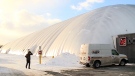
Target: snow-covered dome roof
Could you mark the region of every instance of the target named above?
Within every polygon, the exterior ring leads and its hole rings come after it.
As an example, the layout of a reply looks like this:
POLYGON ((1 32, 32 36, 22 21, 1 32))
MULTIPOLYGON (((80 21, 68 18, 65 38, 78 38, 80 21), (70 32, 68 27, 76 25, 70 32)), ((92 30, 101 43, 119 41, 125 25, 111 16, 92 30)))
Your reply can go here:
POLYGON ((40 45, 43 52, 43 56, 55 56, 65 52, 73 53, 78 55, 79 53, 81 44, 87 44, 85 43, 94 44, 113 44, 113 40, 112 37, 118 35, 118 34, 135 33, 135 5, 114 5, 112 6, 108 6, 96 9, 87 13, 83 14, 78 16, 64 21, 51 26, 40 31, 36 32, 24 37, 18 39, 3 46, 1 52, 6 52, 16 54, 23 54, 28 50, 26 49, 31 49, 31 50, 34 54, 38 54, 37 53, 40 45))

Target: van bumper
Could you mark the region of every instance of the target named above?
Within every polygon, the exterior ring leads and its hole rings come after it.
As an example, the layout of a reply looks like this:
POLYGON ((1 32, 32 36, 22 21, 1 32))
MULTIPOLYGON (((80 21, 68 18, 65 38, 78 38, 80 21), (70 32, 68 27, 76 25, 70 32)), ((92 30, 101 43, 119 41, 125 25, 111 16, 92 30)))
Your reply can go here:
POLYGON ((79 63, 83 65, 85 65, 89 63, 81 62, 79 63))
POLYGON ((89 62, 80 62, 80 64, 85 65, 89 64, 90 68, 93 64, 89 62))
POLYGON ((85 65, 89 64, 90 66, 89 62, 80 62, 80 64, 85 65))

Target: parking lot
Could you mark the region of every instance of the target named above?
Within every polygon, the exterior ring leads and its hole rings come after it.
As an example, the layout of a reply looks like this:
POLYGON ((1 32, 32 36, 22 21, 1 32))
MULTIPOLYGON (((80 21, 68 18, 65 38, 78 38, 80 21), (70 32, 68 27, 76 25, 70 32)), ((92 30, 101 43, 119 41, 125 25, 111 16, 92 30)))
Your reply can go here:
POLYGON ((101 67, 97 69, 95 69, 87 67, 83 66, 85 67, 81 67, 84 69, 80 69, 68 70, 63 70, 61 73, 49 71, 45 71, 46 73, 54 76, 135 76, 135 64, 129 64, 125 66, 120 66, 116 65, 108 66, 101 67))

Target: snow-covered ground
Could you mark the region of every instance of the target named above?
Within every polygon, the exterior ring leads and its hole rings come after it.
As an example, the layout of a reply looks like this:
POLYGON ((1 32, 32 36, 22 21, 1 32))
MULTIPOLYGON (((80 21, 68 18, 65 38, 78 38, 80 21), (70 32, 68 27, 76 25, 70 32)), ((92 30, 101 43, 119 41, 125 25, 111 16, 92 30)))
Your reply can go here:
POLYGON ((26 60, 24 56, 25 55, 20 55, 4 54, 0 54, 0 73, 7 74, 5 75, 9 74, 9 76, 11 76, 12 73, 21 73, 21 74, 32 76, 30 75, 40 76, 44 74, 45 72, 43 71, 51 71, 60 72, 61 70, 74 69, 81 69, 82 67, 83 66, 79 64, 79 57, 76 56, 72 54, 66 53, 64 53, 58 56, 53 58, 51 57, 44 57, 42 58, 42 62, 43 63, 39 64, 39 57, 35 56, 31 56, 31 69, 27 69, 25 68, 26 60))
MULTIPOLYGON (((53 58, 51 57, 43 57, 42 60, 42 64, 39 64, 39 57, 35 56, 32 55, 31 58, 31 69, 26 69, 25 67, 26 61, 26 57, 25 59, 24 55, 20 55, 6 54, 1 54, 0 52, 0 76, 53 76, 44 71, 59 72, 59 74, 62 70, 81 69, 88 72, 89 74, 89 72, 96 75, 96 76, 101 74, 97 74, 97 72, 93 72, 94 69, 91 69, 91 70, 87 68, 85 68, 89 70, 90 71, 85 70, 84 66, 79 64, 79 57, 76 56, 72 54, 66 53, 62 53, 62 54, 58 56, 53 58)), ((108 72, 104 74, 106 75, 110 75, 115 76, 111 74, 114 74, 112 73, 111 73, 113 69, 120 70, 118 69, 123 68, 125 67, 121 67, 115 66, 117 67, 107 67, 106 70, 108 72)), ((131 70, 131 66, 135 67, 134 66, 135 64, 127 64, 128 66, 124 68, 131 70)), ((99 70, 103 71, 106 69, 102 68, 99 70)), ((125 73, 121 71, 120 75, 125 73)), ((116 74, 119 75, 119 74, 120 73, 116 74)), ((99 71, 98 69, 97 71, 99 71)))

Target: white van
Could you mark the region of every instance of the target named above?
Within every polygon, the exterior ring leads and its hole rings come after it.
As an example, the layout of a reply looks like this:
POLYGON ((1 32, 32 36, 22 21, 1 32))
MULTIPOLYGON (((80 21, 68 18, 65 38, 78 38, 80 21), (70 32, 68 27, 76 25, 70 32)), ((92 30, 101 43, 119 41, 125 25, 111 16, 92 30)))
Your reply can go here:
POLYGON ((122 66, 126 66, 125 65, 128 61, 128 60, 127 56, 123 54, 119 54, 110 44, 82 44, 80 50, 80 64, 86 65, 86 67, 87 67, 91 66, 95 68, 99 68, 101 66, 107 65, 118 64, 122 66))

